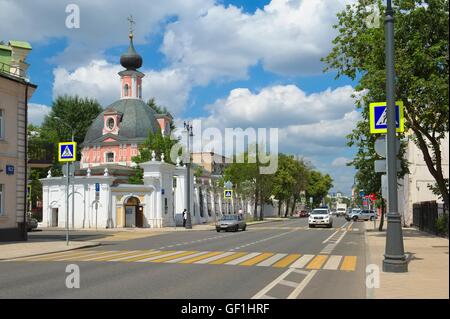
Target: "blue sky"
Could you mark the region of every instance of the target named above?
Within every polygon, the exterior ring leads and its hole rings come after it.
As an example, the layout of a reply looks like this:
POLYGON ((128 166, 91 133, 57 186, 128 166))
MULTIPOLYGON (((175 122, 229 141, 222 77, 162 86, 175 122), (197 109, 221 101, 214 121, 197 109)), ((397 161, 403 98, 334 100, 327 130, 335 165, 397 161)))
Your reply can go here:
POLYGON ((129 12, 124 11, 120 1, 71 1, 80 8, 80 28, 68 29, 65 24, 67 16, 64 3, 47 0, 13 2, 9 0, 0 0, 3 9, 0 15, 2 40, 12 39, 29 41, 34 48, 28 57, 30 79, 39 86, 31 100, 30 121, 38 125, 49 111, 53 98, 60 94, 75 94, 96 98, 105 107, 119 98, 119 57, 128 47, 128 25, 126 19, 131 13, 135 20, 135 47, 144 59, 144 98, 155 97, 157 102, 167 107, 179 122, 185 119, 201 119, 203 126, 223 129, 227 127, 277 127, 279 131, 279 151, 307 157, 319 169, 330 173, 335 181, 335 189, 349 194, 353 178, 353 169, 345 166, 345 162, 352 158, 353 150, 345 147, 345 135, 350 132, 359 116, 350 97, 354 83, 348 79, 334 80, 334 73, 323 73, 320 59, 329 52, 335 32, 331 27, 336 21, 336 14, 349 1, 335 0, 281 0, 253 1, 203 0, 191 1, 173 0, 159 1, 129 0, 129 12))

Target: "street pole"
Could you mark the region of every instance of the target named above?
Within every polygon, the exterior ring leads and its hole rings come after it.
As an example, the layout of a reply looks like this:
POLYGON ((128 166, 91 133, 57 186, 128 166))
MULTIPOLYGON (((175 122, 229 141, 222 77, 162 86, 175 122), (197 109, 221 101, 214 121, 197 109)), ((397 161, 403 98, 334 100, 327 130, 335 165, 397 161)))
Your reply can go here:
POLYGON ((191 124, 184 122, 184 126, 187 132, 187 145, 188 159, 186 165, 187 170, 186 185, 187 190, 186 188, 187 200, 186 198, 187 206, 187 217, 185 229, 192 229, 191 212, 190 213, 191 203, 191 187, 190 189, 191 183, 190 169, 191 161, 191 151, 190 146, 191 148, 190 141, 192 135, 193 137, 192 130, 192 125, 189 125, 191 124))
POLYGON ((402 233, 401 217, 398 211, 397 177, 396 124, 395 97, 395 79, 394 56, 394 15, 391 0, 387 0, 387 6, 385 18, 385 36, 386 70, 387 125, 387 168, 388 190, 388 201, 389 211, 387 214, 387 226, 386 243, 383 264, 383 272, 407 272, 407 264, 404 252, 403 238, 402 233))
POLYGON ((67 178, 67 186, 66 191, 67 195, 66 200, 66 245, 69 245, 69 187, 70 183, 69 176, 70 166, 70 162, 67 162, 66 164, 67 172, 66 170, 67 178))
MULTIPOLYGON (((72 184, 72 230, 74 230, 74 213, 75 203, 74 199, 75 193, 74 184, 75 180, 74 175, 75 171, 75 167, 72 168, 74 168, 72 184)), ((74 142, 74 130, 72 130, 71 139, 72 142, 74 142)))

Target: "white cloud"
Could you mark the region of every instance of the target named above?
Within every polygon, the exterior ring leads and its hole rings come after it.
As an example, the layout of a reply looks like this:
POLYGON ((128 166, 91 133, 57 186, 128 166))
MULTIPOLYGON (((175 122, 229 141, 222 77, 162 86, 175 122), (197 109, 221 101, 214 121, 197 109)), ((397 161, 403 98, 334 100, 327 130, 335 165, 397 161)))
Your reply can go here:
POLYGON ((45 117, 45 116, 49 114, 52 108, 46 105, 32 103, 28 103, 28 122, 35 125, 41 125, 45 117))
POLYGON ((351 159, 344 157, 336 157, 338 158, 334 159, 332 163, 330 164, 334 167, 345 167, 347 163, 351 161, 351 159))
MULTIPOLYGON (((79 67, 72 71, 60 67, 54 70, 55 79, 53 89, 53 96, 67 94, 95 98, 105 107, 120 98, 120 78, 117 73, 124 68, 117 64, 111 64, 104 60, 93 60, 87 65, 79 67)), ((179 115, 185 106, 191 88, 188 82, 188 78, 181 70, 169 69, 165 69, 161 71, 141 70, 146 75, 143 80, 143 98, 146 100, 152 97, 155 97, 157 104, 165 106, 175 115, 179 115)))

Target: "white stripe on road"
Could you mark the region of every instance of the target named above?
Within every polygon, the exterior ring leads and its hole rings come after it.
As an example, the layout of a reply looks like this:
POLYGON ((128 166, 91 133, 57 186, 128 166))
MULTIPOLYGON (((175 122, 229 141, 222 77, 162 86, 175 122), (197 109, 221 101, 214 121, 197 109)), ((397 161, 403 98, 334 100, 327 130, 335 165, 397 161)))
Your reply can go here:
POLYGON ((194 254, 181 257, 167 261, 165 262, 168 263, 175 263, 188 259, 199 256, 204 255, 210 253, 209 251, 205 251, 203 252, 199 252, 194 254))
POLYGON ((154 256, 145 259, 139 260, 135 261, 137 262, 145 262, 154 260, 170 256, 186 252, 184 251, 177 251, 173 252, 165 254, 154 256))
POLYGON ((274 287, 287 277, 294 269, 289 269, 284 272, 278 277, 251 298, 252 299, 260 299, 268 295, 265 295, 274 287))
POLYGON ((340 231, 338 228, 335 232, 322 242, 322 244, 324 244, 328 242, 334 235, 340 231))
MULTIPOLYGON (((118 251, 108 254, 101 255, 85 258, 82 259, 82 261, 94 261, 98 259, 109 258, 109 257, 120 256, 126 254, 127 258, 129 255, 127 254, 132 253, 138 253, 142 251, 136 250, 134 251, 118 251)), ((113 261, 111 260, 107 259, 109 260, 107 261, 113 261)))
POLYGON ((306 254, 308 255, 304 255, 301 257, 294 263, 289 267, 291 268, 302 268, 316 255, 310 255, 306 254))
POLYGON ((248 254, 239 258, 233 260, 226 263, 224 264, 227 265, 236 265, 240 263, 250 259, 259 255, 261 255, 261 253, 251 253, 249 254, 248 254))
POLYGON ((95 255, 97 256, 100 253, 105 255, 113 252, 114 251, 89 251, 91 252, 87 252, 84 254, 78 254, 74 256, 69 255, 68 257, 61 257, 56 259, 52 259, 52 261, 58 261, 75 260, 81 258, 82 258, 95 255))
POLYGON ((293 299, 297 298, 307 285, 312 279, 317 272, 317 270, 312 270, 302 281, 298 287, 294 289, 294 291, 286 298, 289 299, 293 299))
POLYGON ((284 253, 279 253, 257 264, 256 266, 263 266, 268 267, 270 266, 279 260, 288 255, 284 253))
POLYGON ((121 257, 117 258, 108 260, 109 261, 121 261, 121 260, 133 258, 138 257, 144 255, 146 255, 150 253, 157 253, 160 251, 150 250, 148 251, 140 251, 139 253, 131 255, 132 256, 128 255, 121 257))
POLYGON ((213 261, 235 254, 235 252, 225 252, 225 253, 218 255, 207 258, 199 261, 195 262, 195 264, 206 264, 213 261))
POLYGON ((337 270, 338 267, 342 258, 342 256, 339 256, 334 255, 330 256, 327 262, 322 269, 333 270, 337 270))

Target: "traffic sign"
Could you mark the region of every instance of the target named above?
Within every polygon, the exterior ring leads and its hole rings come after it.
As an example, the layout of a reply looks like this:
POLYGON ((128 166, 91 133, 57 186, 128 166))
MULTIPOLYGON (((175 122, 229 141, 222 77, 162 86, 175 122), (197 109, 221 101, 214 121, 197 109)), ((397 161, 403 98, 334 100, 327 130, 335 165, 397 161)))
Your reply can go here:
POLYGON ((232 197, 233 190, 224 190, 224 198, 227 199, 231 199, 232 197))
MULTIPOLYGON (((369 107, 370 123, 370 133, 373 134, 383 133, 387 133, 387 102, 376 102, 374 103, 370 103, 369 107)), ((402 101, 396 101, 396 132, 404 132, 404 107, 402 101)))
POLYGON ((360 191, 359 193, 360 197, 364 197, 365 195, 364 191, 360 191))
POLYGON ((376 194, 375 193, 371 193, 369 196, 369 198, 372 202, 376 200, 376 194))
POLYGON ((77 143, 75 142, 60 142, 62 143, 58 143, 58 158, 59 162, 71 162, 76 161, 76 149, 77 143))

